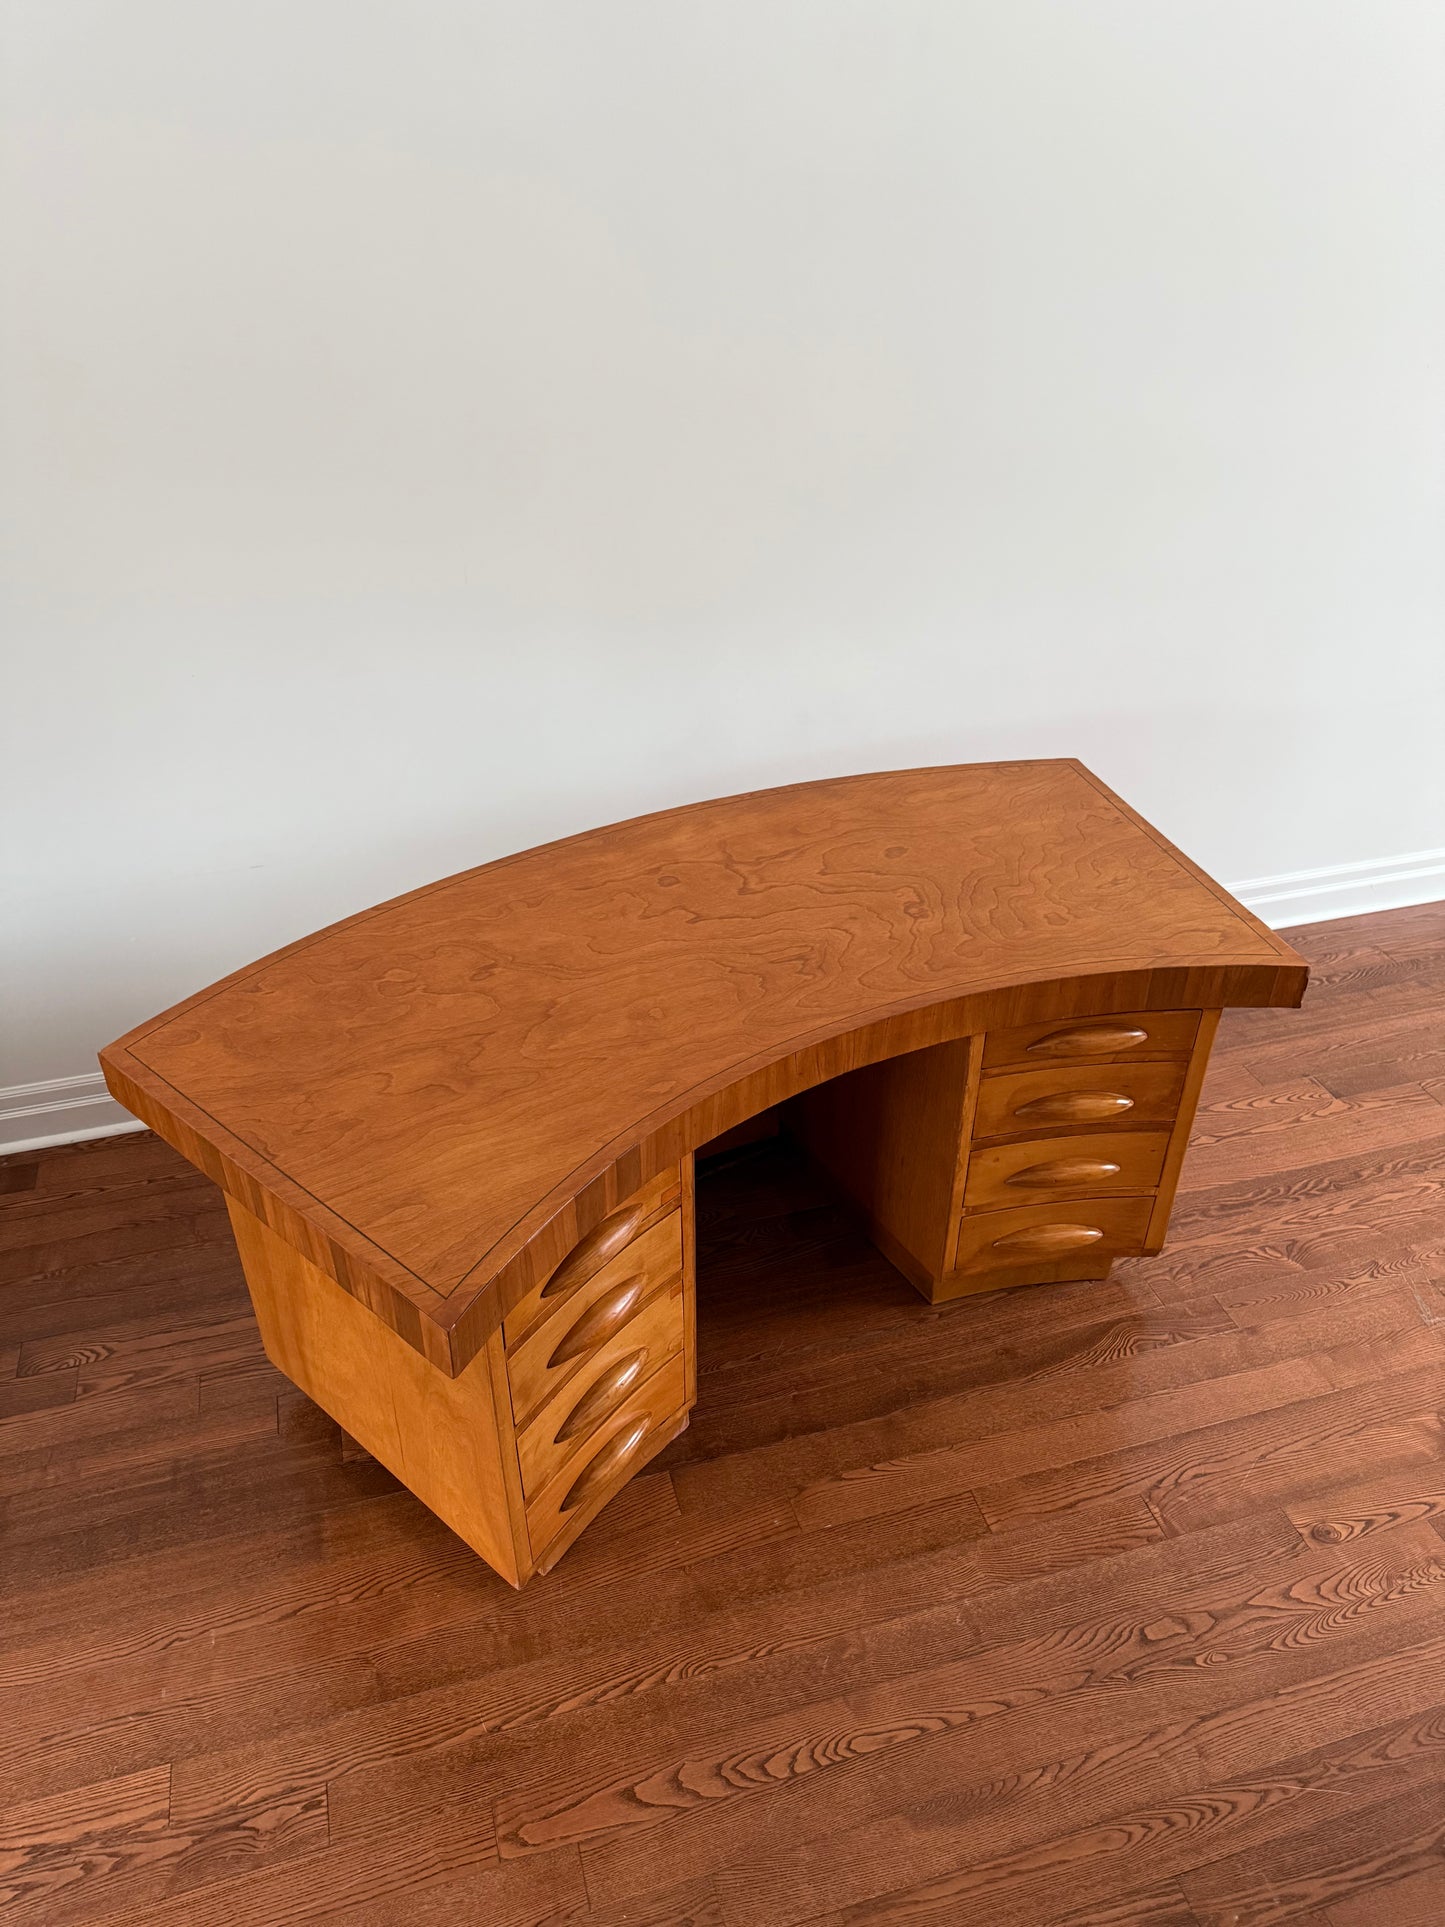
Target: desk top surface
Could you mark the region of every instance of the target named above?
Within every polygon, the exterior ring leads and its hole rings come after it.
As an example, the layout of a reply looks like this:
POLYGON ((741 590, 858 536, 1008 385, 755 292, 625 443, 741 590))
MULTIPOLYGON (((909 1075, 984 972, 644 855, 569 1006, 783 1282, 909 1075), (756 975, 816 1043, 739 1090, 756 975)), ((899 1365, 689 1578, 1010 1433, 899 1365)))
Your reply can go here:
POLYGON ((455 1296, 550 1215, 581 1177, 748 1070, 845 1031, 994 987, 1153 969, 1231 967, 1224 1002, 1296 1004, 1306 977, 1296 953, 1198 871, 1076 762, 1046 761, 888 772, 810 783, 684 807, 559 841, 441 881, 324 930, 240 971, 134 1031, 103 1054, 164 1110, 177 1111, 265 1182, 276 1172, 436 1294, 455 1296))

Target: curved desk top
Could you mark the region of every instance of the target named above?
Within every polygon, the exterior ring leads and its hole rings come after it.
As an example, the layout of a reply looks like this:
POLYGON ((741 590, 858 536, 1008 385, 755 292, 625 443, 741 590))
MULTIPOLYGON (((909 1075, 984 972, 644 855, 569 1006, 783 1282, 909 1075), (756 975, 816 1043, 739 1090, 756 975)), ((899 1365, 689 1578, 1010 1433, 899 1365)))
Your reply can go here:
POLYGON ((1061 760, 888 772, 792 786, 672 810, 546 845, 420 889, 276 952, 132 1031, 100 1056, 112 1093, 450 1374, 461 1371, 511 1304, 621 1198, 701 1142, 786 1096, 853 1067, 989 1027, 1086 1010, 1299 1003, 1307 973, 1297 954, 1178 853, 1077 762, 1061 760))

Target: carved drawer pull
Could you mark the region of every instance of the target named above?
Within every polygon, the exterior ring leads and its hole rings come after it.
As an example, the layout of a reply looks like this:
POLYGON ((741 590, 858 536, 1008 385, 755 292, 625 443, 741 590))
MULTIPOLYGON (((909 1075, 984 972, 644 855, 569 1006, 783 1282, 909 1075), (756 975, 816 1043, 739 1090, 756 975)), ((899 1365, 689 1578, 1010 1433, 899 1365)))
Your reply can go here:
POLYGON ((627 1280, 588 1308, 561 1339, 548 1361, 548 1371, 589 1352, 608 1339, 628 1318, 636 1307, 645 1287, 645 1279, 639 1276, 627 1280))
POLYGON ((544 1300, 560 1295, 611 1260, 636 1237, 644 1221, 655 1207, 646 1200, 641 1200, 601 1220, 578 1242, 542 1290, 540 1296, 544 1300))
POLYGON ((651 1418, 642 1415, 617 1433, 587 1465, 569 1490, 559 1509, 564 1514, 584 1503, 618 1474, 635 1454, 652 1428, 651 1418))
POLYGON ((1061 1257, 1099 1241, 1104 1235, 1101 1228, 1081 1224, 1058 1223, 1027 1227, 994 1240, 991 1248, 1007 1255, 1047 1258, 1061 1257))
POLYGON ((1093 1025, 1057 1031, 1038 1039, 1027 1047, 1027 1055, 1058 1056, 1105 1055, 1136 1047, 1148 1041, 1149 1033, 1144 1028, 1113 1025, 1093 1025))
POLYGON ((629 1354, 606 1370, 588 1389, 571 1409, 555 1434, 554 1442, 559 1444, 594 1428, 619 1405, 638 1382, 649 1356, 645 1347, 629 1354))
POLYGON ((1108 1121, 1133 1107, 1133 1099, 1121 1093, 1086 1091, 1054 1093, 1036 1098, 1017 1107, 1013 1116, 1036 1121, 1082 1123, 1108 1121))
POLYGON ((1121 1167, 1118 1162, 1078 1158, 1041 1163, 1018 1171, 1006 1179, 1007 1184, 1029 1187, 1074 1187, 1105 1182, 1120 1175, 1121 1167))

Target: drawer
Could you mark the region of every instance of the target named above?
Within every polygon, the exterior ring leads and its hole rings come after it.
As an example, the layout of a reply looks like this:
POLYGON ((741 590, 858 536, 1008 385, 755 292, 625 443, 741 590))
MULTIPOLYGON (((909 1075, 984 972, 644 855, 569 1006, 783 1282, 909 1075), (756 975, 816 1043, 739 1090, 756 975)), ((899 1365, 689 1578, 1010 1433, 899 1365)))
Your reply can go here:
POLYGON ((1103 1276, 1114 1257, 1137 1254, 1142 1248, 1154 1202, 1147 1196, 1063 1202, 996 1211, 963 1218, 951 1279, 976 1277, 997 1286, 1103 1276))
POLYGON ((1172 1124, 1183 1089, 1188 1060, 1169 1060, 1153 1063, 1082 1065, 1000 1072, 981 1079, 972 1135, 976 1139, 1038 1133, 1045 1130, 1128 1124, 1172 1124))
POLYGON ((559 1386, 517 1438, 523 1489, 528 1497, 535 1496, 560 1467, 580 1453, 662 1363, 682 1352, 684 1339, 684 1302, 682 1280, 655 1295, 567 1381, 559 1386))
POLYGON ((1051 1021, 986 1033, 982 1067, 986 1071, 1013 1065, 1110 1062, 1188 1054, 1192 1048, 1202 1013, 1197 1010, 1132 1012, 1051 1021))
POLYGON ((506 1354, 514 1418, 519 1427, 592 1361, 637 1315, 654 1294, 681 1281, 683 1260, 681 1214, 675 1210, 643 1233, 566 1298, 506 1354))
POLYGON ((971 1150, 967 1169, 964 1205, 967 1211, 989 1211, 1022 1205, 1152 1191, 1158 1183, 1169 1140, 1168 1131, 1101 1132, 1023 1139, 971 1150))
POLYGON ((678 1208, 681 1197, 680 1169, 673 1167, 661 1173, 584 1235, 545 1281, 528 1293, 505 1319, 503 1330, 507 1347, 515 1345, 543 1313, 556 1307, 613 1259, 661 1216, 678 1208))
POLYGON ((597 1431, 584 1450, 573 1456, 527 1506, 526 1513, 533 1558, 540 1558, 552 1541, 576 1520, 597 1513, 647 1458, 649 1445, 680 1416, 685 1404, 683 1362, 679 1356, 660 1367, 597 1431))

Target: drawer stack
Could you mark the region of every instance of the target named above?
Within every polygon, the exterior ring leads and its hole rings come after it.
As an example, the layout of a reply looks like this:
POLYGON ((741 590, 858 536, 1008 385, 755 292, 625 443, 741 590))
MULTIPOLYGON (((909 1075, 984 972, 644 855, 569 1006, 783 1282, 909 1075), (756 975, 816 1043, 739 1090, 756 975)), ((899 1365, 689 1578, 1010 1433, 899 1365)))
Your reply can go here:
POLYGON ((530 1544, 536 1560, 601 1508, 663 1441, 679 1428, 687 1407, 686 1340, 691 1314, 681 1171, 663 1172, 582 1238, 546 1281, 520 1302, 503 1324, 507 1376, 530 1544))
POLYGON ((983 1041, 949 1294, 1021 1283, 1104 1276, 1113 1259, 1144 1250, 1181 1109, 1203 1013, 1186 1010, 1142 1012, 1031 1025, 988 1033, 983 1041))

